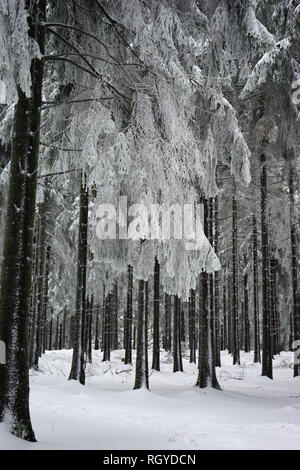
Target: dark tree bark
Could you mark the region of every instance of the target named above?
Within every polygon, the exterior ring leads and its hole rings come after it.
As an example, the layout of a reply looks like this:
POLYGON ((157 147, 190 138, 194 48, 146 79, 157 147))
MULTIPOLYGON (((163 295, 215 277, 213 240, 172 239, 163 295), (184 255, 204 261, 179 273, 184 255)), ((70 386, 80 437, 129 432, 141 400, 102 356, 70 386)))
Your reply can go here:
POLYGON ((228 349, 228 318, 227 311, 226 292, 226 286, 225 277, 224 275, 223 282, 223 348, 221 349, 225 350, 228 349))
POLYGON ((257 222, 254 214, 252 219, 253 229, 253 241, 252 245, 253 255, 253 295, 254 317, 254 363, 260 362, 260 338, 259 319, 259 315, 258 292, 258 260, 257 249, 258 245, 257 232, 257 222))
POLYGON ((238 237, 237 228, 237 216, 236 193, 235 182, 233 182, 232 209, 232 344, 233 364, 240 364, 240 356, 238 336, 238 271, 238 246, 237 235, 238 237))
POLYGON ((45 270, 44 291, 44 295, 43 310, 44 308, 43 317, 43 328, 42 332, 43 340, 43 353, 45 352, 47 343, 47 324, 48 326, 47 318, 47 314, 49 295, 49 284, 50 262, 51 248, 52 247, 48 246, 46 252, 46 263, 45 270))
POLYGON ((164 347, 166 351, 171 351, 171 297, 170 295, 166 293, 165 296, 165 328, 164 343, 164 347))
POLYGON ((277 334, 277 323, 276 314, 275 295, 276 273, 275 274, 276 265, 276 261, 272 253, 272 249, 270 248, 271 252, 269 256, 269 305, 270 323, 271 345, 271 351, 272 357, 278 353, 277 334))
POLYGON ((227 324, 228 332, 228 351, 230 355, 232 352, 232 346, 233 342, 232 333, 232 278, 229 274, 227 282, 227 316, 228 320, 227 324))
POLYGON ((104 332, 103 341, 103 361, 110 361, 111 343, 111 317, 112 297, 112 293, 109 293, 106 297, 105 302, 104 321, 103 328, 104 332))
POLYGON ((113 336, 112 340, 113 350, 117 350, 119 346, 118 341, 118 287, 117 282, 114 286, 113 293, 113 319, 112 317, 113 322, 113 326, 112 330, 113 336))
POLYGON ((155 258, 154 277, 154 294, 153 309, 154 307, 153 314, 153 352, 152 365, 152 369, 159 371, 160 369, 160 309, 160 266, 157 258, 155 258))
POLYGON ((36 307, 37 311, 36 344, 35 350, 35 354, 34 361, 33 365, 35 369, 38 369, 38 363, 42 353, 43 341, 44 313, 45 291, 45 282, 46 252, 46 233, 47 217, 47 213, 49 202, 49 191, 47 187, 47 181, 46 183, 46 188, 44 196, 44 201, 40 204, 39 209, 40 227, 39 250, 39 257, 37 261, 38 265, 37 273, 37 303, 36 307))
POLYGON ((128 266, 128 275, 127 298, 127 308, 125 313, 124 326, 124 335, 125 357, 125 364, 132 364, 132 308, 133 286, 133 270, 132 266, 128 266))
POLYGON ((273 354, 280 354, 280 342, 281 344, 280 335, 280 316, 278 306, 277 285, 276 278, 276 274, 277 262, 274 256, 272 256, 270 262, 271 292, 272 304, 272 308, 273 312, 272 313, 274 321, 273 330, 273 354))
POLYGON ((136 365, 135 382, 134 389, 149 388, 148 381, 146 376, 145 363, 145 281, 139 279, 138 296, 138 304, 137 327, 137 342, 136 361, 136 365))
POLYGON ((38 315, 38 284, 40 264, 40 250, 41 228, 41 223, 40 217, 36 217, 35 224, 35 245, 34 243, 35 254, 32 272, 33 277, 32 281, 31 296, 31 314, 30 331, 29 354, 29 368, 33 367, 35 359, 36 343, 37 337, 38 315))
MULTIPOLYGON (((11 432, 17 436, 29 441, 35 441, 35 436, 32 428, 29 411, 28 344, 28 334, 31 285, 31 264, 38 160, 40 125, 40 113, 42 97, 43 65, 41 60, 34 59, 31 64, 31 76, 32 80, 31 97, 26 97, 23 91, 18 87, 18 101, 15 107, 8 195, 4 234, 3 257, 1 271, 0 315, 0 336, 6 345, 6 365, 0 365, 0 422, 7 413, 10 417, 10 424, 11 432)), ((42 55, 44 51, 45 36, 43 28, 38 25, 45 20, 46 12, 46 0, 31 2, 29 0, 24 3, 28 13, 29 36, 38 42, 42 55)))
POLYGON ((99 350, 100 348, 100 313, 101 309, 100 304, 99 304, 96 311, 96 318, 95 335, 95 350, 99 350))
MULTIPOLYGON (((215 361, 213 353, 213 338, 211 332, 211 327, 212 319, 210 315, 210 311, 208 301, 208 288, 209 276, 206 272, 202 272, 200 275, 199 310, 199 352, 198 365, 199 371, 196 386, 203 388, 210 386, 215 389, 222 390, 217 379, 215 369, 215 361)), ((204 207, 204 232, 207 237, 208 235, 208 203, 206 199, 203 199, 204 207)))
POLYGON ((191 289, 190 293, 189 304, 189 338, 190 358, 190 363, 196 363, 196 313, 195 290, 191 289))
MULTIPOLYGON (((214 293, 214 274, 208 274, 208 281, 209 284, 208 289, 208 294, 210 323, 210 333, 213 339, 212 348, 212 352, 215 363, 216 363, 216 352, 215 345, 216 347, 215 326, 215 313, 214 308, 215 304, 214 293)), ((214 234, 213 227, 214 217, 213 198, 208 199, 208 239, 212 247, 214 247, 214 234)))
MULTIPOLYGON (((219 285, 219 273, 217 270, 214 274, 214 318, 215 322, 214 326, 215 330, 215 354, 216 366, 221 367, 220 342, 220 318, 219 285)), ((214 250, 216 255, 218 256, 219 246, 219 223, 218 219, 219 211, 218 198, 216 195, 214 202, 214 250)))
POLYGON ((182 359, 181 352, 181 339, 180 316, 180 299, 176 294, 174 297, 174 308, 173 331, 173 372, 183 371, 182 359))
MULTIPOLYGON (((243 278, 244 296, 243 300, 244 310, 244 351, 246 352, 250 352, 250 331, 249 310, 248 289, 248 273, 244 272, 243 278)), ((246 268, 247 264, 247 259, 245 255, 244 260, 244 265, 246 268)))
POLYGON ((148 390, 149 388, 149 373, 148 352, 148 328, 149 308, 149 284, 147 280, 145 283, 145 320, 144 324, 145 338, 145 374, 146 386, 148 390))
MULTIPOLYGON (((292 285, 292 314, 293 336, 293 341, 300 341, 300 307, 299 303, 300 299, 300 295, 298 292, 297 267, 297 251, 296 228, 295 200, 294 166, 294 162, 290 160, 289 165, 289 186, 290 208, 290 222, 291 244, 291 263, 292 285)), ((300 360, 294 362, 294 378, 300 375, 300 360)))
POLYGON ((93 319, 93 313, 94 303, 94 299, 93 294, 91 297, 88 314, 88 330, 87 359, 88 363, 92 363, 92 339, 93 319))
POLYGON ((82 345, 83 337, 83 332, 85 321, 86 280, 87 260, 88 222, 88 194, 87 183, 83 174, 81 178, 80 203, 79 225, 78 244, 77 277, 77 282, 75 308, 76 308, 75 315, 73 350, 72 365, 69 377, 69 380, 80 380, 80 372, 83 381, 84 359, 84 351, 82 345))
POLYGON ((269 239, 267 215, 267 176, 266 155, 263 151, 260 156, 260 160, 261 168, 260 172, 261 194, 261 231, 262 253, 262 337, 263 341, 262 348, 262 375, 273 379, 272 362, 271 337, 271 321, 269 301, 269 290, 270 286, 269 277, 269 239))

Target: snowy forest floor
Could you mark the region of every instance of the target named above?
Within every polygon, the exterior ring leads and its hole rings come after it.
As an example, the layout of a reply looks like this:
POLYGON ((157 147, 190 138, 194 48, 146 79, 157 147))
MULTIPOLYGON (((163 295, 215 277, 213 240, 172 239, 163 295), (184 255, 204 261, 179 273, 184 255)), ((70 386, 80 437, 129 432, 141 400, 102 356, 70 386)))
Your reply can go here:
POLYGON ((113 351, 111 363, 103 363, 101 351, 93 351, 93 364, 87 366, 87 380, 85 388, 76 382, 67 380, 71 364, 72 350, 48 351, 41 359, 39 372, 31 371, 31 415, 38 443, 27 443, 8 434, 3 423, 0 427, 0 449, 130 449, 177 449, 181 450, 204 449, 300 449, 300 378, 293 379, 291 364, 294 354, 285 352, 274 359, 274 381, 261 376, 261 365, 253 365, 253 354, 241 353, 241 366, 232 366, 232 357, 222 351, 222 367, 217 369, 217 376, 224 391, 202 390, 194 387, 197 376, 197 366, 188 362, 188 358, 184 358, 184 373, 172 373, 172 356, 162 352, 161 372, 153 372, 150 378, 151 393, 145 390, 133 391, 134 367, 124 365, 121 361, 124 351, 113 351))

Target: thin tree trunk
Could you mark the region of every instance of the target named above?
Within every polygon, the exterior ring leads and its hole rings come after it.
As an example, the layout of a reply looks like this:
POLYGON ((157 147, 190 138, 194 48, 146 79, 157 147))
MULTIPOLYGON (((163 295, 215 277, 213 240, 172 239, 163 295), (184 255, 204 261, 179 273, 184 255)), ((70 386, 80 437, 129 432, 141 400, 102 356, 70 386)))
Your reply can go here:
POLYGON ((39 264, 40 256, 40 248, 41 228, 40 217, 36 217, 36 226, 35 233, 36 231, 35 240, 35 251, 34 272, 31 298, 31 321, 29 351, 29 368, 32 368, 34 364, 36 347, 37 334, 38 316, 38 283, 40 263, 39 264))
POLYGON ((114 308, 113 313, 113 340, 112 345, 113 343, 113 349, 116 350, 118 349, 118 285, 117 282, 114 286, 113 295, 113 304, 114 308))
POLYGON ((262 375, 273 379, 272 362, 271 339, 271 322, 269 304, 269 240, 267 216, 267 178, 266 155, 264 151, 260 156, 261 171, 260 175, 261 191, 261 230, 262 252, 262 309, 263 313, 262 318, 262 335, 263 339, 262 352, 262 375))
MULTIPOLYGON (((220 318, 219 285, 219 273, 217 270, 214 274, 214 314, 215 326, 214 324, 215 330, 215 354, 216 366, 221 367, 220 342, 220 318)), ((216 255, 218 256, 219 246, 219 225, 218 218, 219 214, 218 197, 215 197, 214 210, 214 250, 216 255)))
POLYGON ((236 192, 235 183, 233 182, 232 209, 232 344, 233 364, 240 364, 240 357, 238 335, 238 259, 237 236, 237 213, 236 196, 236 192))
MULTIPOLYGON (((48 208, 49 191, 47 188, 44 195, 44 201, 39 205, 40 228, 39 253, 38 266, 37 289, 37 319, 36 342, 34 365, 33 363, 35 369, 38 369, 38 365, 39 359, 42 353, 42 347, 43 343, 42 339, 43 335, 44 311, 45 289, 45 278, 46 256, 46 231, 47 217, 46 215, 48 208)), ((47 187, 47 181, 46 184, 47 187)))
POLYGON ((170 295, 166 293, 165 296, 165 350, 167 351, 171 351, 171 299, 170 295))
MULTIPOLYGON (((208 280, 209 276, 207 272, 203 271, 200 275, 199 311, 199 350, 198 365, 199 371, 196 385, 201 388, 205 388, 209 386, 216 389, 221 390, 220 386, 217 379, 215 369, 215 362, 213 352, 213 339, 211 329, 212 320, 208 303, 208 280)), ((204 232, 207 237, 208 235, 208 203, 206 199, 203 200, 204 206, 204 232)))
POLYGON ((227 323, 228 329, 228 350, 229 354, 232 354, 232 347, 233 343, 232 332, 232 276, 228 275, 227 286, 227 305, 228 325, 227 323))
MULTIPOLYGON (((215 345, 216 347, 215 328, 215 318, 214 305, 215 307, 214 298, 214 274, 209 274, 208 279, 209 284, 208 289, 209 310, 210 310, 209 314, 210 318, 210 333, 213 339, 212 348, 212 352, 215 363, 216 363, 216 352, 215 345)), ((213 198, 210 198, 208 202, 208 239, 212 247, 214 247, 214 234, 213 227, 214 217, 213 198)))
POLYGON ((223 348, 224 350, 228 349, 228 317, 227 313, 226 292, 226 286, 225 277, 224 275, 223 282, 223 339, 223 348))
POLYGON ((155 258, 154 277, 154 296, 153 309, 154 307, 153 316, 153 350, 152 369, 159 371, 160 369, 160 324, 159 326, 160 318, 160 291, 159 287, 160 279, 160 267, 157 258, 155 258))
POLYGON ((100 308, 100 304, 99 304, 96 311, 96 318, 95 335, 95 350, 99 350, 100 348, 99 334, 100 332, 100 323, 99 319, 101 307, 100 308))
POLYGON ((53 336, 53 320, 52 315, 50 320, 49 337, 49 345, 48 347, 50 351, 52 350, 53 336))
POLYGON ((43 351, 44 353, 46 349, 47 339, 47 312, 49 296, 49 282, 50 264, 50 260, 51 248, 52 247, 48 246, 46 252, 46 263, 45 270, 44 291, 44 299, 43 306, 44 310, 43 315, 43 329, 42 333, 43 337, 43 351))
MULTIPOLYGON (((247 272, 245 272, 243 277, 244 297, 244 303, 243 301, 244 307, 244 351, 246 352, 250 352, 250 331, 249 310, 248 289, 248 276, 247 272)), ((247 263, 247 259, 245 255, 244 260, 244 265, 246 269, 247 263)))
MULTIPOLYGON (((296 228, 295 201, 294 167, 293 166, 294 162, 290 160, 289 169, 289 185, 290 207, 290 222, 291 244, 291 263, 292 285, 292 313, 293 335, 293 341, 300 341, 300 295, 298 292, 297 269, 297 251, 296 228)), ((300 361, 295 359, 294 364, 294 377, 300 376, 300 361)), ((294 355, 299 354, 299 347, 294 355)), ((297 348, 294 343, 294 348, 297 348)))
POLYGON ((180 314, 180 300, 176 294, 174 297, 174 309, 173 332, 173 372, 183 371, 181 353, 181 341, 180 314))
POLYGON ((82 175, 81 180, 80 203, 79 228, 78 243, 77 279, 76 299, 75 306, 75 318, 74 331, 73 350, 72 365, 69 377, 69 380, 80 380, 80 371, 83 375, 84 366, 82 362, 84 359, 82 353, 82 342, 84 325, 85 313, 86 287, 87 255, 88 218, 88 193, 87 184, 83 175, 82 175))
POLYGON ((104 322, 103 327, 104 331, 104 335, 103 340, 104 338, 103 351, 103 361, 110 361, 111 343, 111 313, 112 295, 110 292, 106 297, 105 301, 104 322))
POLYGON ((94 298, 92 294, 89 307, 88 318, 89 319, 88 324, 88 340, 87 355, 87 359, 89 363, 92 363, 92 339, 93 319, 93 314, 94 302, 94 298))
POLYGON ((145 281, 139 279, 138 296, 138 305, 137 328, 137 342, 136 361, 136 365, 135 382, 134 389, 148 388, 148 385, 146 377, 145 364, 145 281))
POLYGON ((190 359, 190 363, 196 363, 196 313, 195 294, 195 290, 191 289, 190 293, 189 304, 189 337, 190 359))
POLYGON ((145 283, 145 320, 144 324, 145 336, 145 374, 146 386, 148 390, 149 388, 149 373, 148 352, 148 328, 149 308, 149 284, 147 280, 145 283))
POLYGON ((254 214, 252 219, 253 229, 253 242, 252 246, 253 252, 253 294, 254 316, 254 363, 260 363, 260 344, 259 321, 259 315, 258 292, 258 262, 257 249, 258 245, 257 234, 257 222, 254 214))
POLYGON ((132 364, 132 307, 133 285, 133 270, 132 266, 128 266, 128 276, 127 299, 127 309, 125 315, 124 335, 125 357, 125 364, 132 364))

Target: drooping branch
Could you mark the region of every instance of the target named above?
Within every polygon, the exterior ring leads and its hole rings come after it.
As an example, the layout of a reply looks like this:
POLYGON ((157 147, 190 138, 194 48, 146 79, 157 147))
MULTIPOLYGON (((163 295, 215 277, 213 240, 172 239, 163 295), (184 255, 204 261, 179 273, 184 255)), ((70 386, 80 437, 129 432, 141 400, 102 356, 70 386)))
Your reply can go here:
POLYGON ((38 179, 51 177, 65 174, 69 174, 69 173, 81 171, 80 169, 72 169, 68 170, 54 173, 50 173, 42 175, 38 175, 37 178, 38 179))
POLYGON ((55 150, 70 152, 81 152, 84 150, 80 149, 71 149, 59 147, 55 146, 51 144, 48 144, 44 142, 40 142, 40 146, 41 145, 45 147, 51 148, 55 150))

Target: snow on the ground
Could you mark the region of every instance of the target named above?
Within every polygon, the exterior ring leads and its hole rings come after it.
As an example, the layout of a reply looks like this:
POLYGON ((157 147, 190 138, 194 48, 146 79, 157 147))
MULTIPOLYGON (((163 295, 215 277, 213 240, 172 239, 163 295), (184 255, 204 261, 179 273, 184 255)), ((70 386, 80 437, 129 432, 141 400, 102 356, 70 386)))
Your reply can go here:
POLYGON ((102 362, 102 355, 100 351, 93 352, 93 365, 88 365, 86 386, 67 380, 71 364, 72 350, 46 352, 41 361, 39 373, 31 371, 31 417, 38 442, 34 444, 25 442, 7 433, 4 424, 0 425, 0 449, 145 449, 185 450, 204 449, 300 449, 300 378, 294 379, 291 366, 293 354, 284 352, 274 360, 274 381, 261 376, 261 365, 253 365, 253 354, 241 354, 241 366, 232 366, 232 357, 226 352, 222 352, 222 367, 216 370, 223 391, 201 390, 194 386, 197 376, 197 367, 184 358, 184 373, 172 373, 172 357, 163 351, 162 356, 161 372, 153 372, 150 377, 151 393, 146 390, 133 391, 134 369, 121 361, 125 351, 114 351, 111 364, 102 362))

